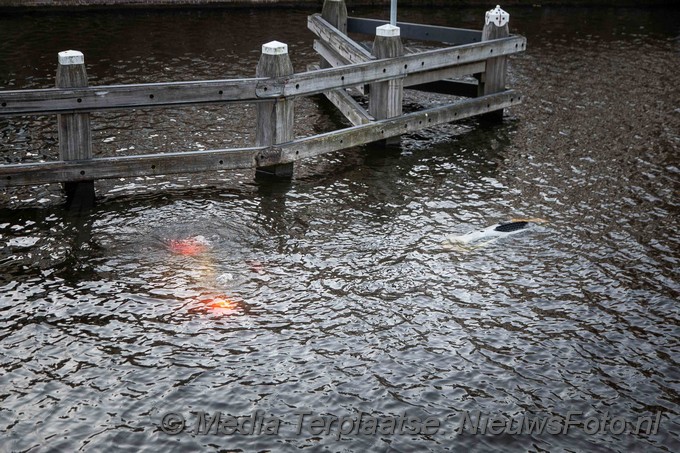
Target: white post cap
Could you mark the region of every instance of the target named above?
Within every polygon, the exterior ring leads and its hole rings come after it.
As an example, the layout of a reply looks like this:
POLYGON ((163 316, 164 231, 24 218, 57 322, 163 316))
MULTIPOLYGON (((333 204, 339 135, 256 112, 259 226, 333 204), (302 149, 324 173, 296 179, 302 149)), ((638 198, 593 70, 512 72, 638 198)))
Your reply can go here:
POLYGON ((82 52, 74 50, 63 51, 58 53, 58 63, 61 65, 69 65, 84 64, 84 56, 82 52))
POLYGON ((386 24, 378 27, 376 27, 376 36, 389 37, 400 36, 400 28, 396 26, 390 24, 386 24))
POLYGON ((262 53, 269 55, 282 55, 288 53, 288 45, 277 41, 272 41, 262 45, 262 53))
POLYGON ((499 27, 506 25, 509 21, 510 15, 505 11, 501 9, 498 4, 495 9, 490 10, 486 12, 485 17, 485 25, 492 23, 499 27))

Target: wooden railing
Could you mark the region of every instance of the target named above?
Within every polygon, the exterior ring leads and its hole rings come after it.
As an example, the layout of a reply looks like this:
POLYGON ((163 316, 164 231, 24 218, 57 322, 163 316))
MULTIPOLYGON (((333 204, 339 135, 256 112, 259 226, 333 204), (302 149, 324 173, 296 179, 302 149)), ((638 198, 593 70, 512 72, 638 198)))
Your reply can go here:
POLYGON ((308 26, 317 36, 314 47, 321 57, 323 67, 293 74, 285 44, 275 42, 264 44, 256 78, 124 85, 88 86, 82 53, 61 54, 56 88, 0 91, 0 116, 57 114, 59 123, 60 157, 59 161, 0 165, 0 187, 63 182, 73 191, 78 184, 90 184, 93 198, 93 181, 97 179, 250 168, 285 176, 290 174, 294 161, 392 137, 436 125, 504 109, 520 102, 521 95, 505 88, 505 60, 507 56, 525 50, 526 40, 523 36, 509 36, 507 24, 487 23, 483 31, 400 23, 396 31, 379 21, 347 17, 344 1, 326 0, 323 16, 316 14, 309 17, 308 26), (257 145, 246 148, 175 152, 117 157, 92 157, 88 112, 119 109, 147 108, 214 103, 254 103, 258 103, 257 145), (324 93, 355 126, 301 139, 292 136, 295 98, 324 93), (401 114, 401 93, 404 87, 473 97, 442 106, 405 115, 401 114), (463 44, 385 58, 385 51, 403 52, 399 33, 404 37, 463 44), (371 51, 353 40, 345 33, 374 33, 380 25, 371 51), (369 111, 362 107, 346 89, 370 90, 369 111), (478 83, 447 80, 475 74, 478 83))

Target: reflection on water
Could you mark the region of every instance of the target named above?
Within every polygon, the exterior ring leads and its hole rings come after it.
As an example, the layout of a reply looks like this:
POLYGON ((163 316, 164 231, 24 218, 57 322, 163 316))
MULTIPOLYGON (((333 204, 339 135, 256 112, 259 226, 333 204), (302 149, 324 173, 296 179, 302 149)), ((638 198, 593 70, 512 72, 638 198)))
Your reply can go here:
MULTIPOLYGON (((512 29, 528 36, 528 51, 511 60, 510 84, 524 93, 525 104, 511 110, 502 126, 483 126, 471 121, 406 135, 399 150, 385 151, 369 146, 301 163, 292 182, 254 182, 251 171, 98 182, 104 200, 90 214, 78 215, 61 210, 58 186, 4 191, 0 213, 0 422, 7 451, 146 450, 190 451, 225 448, 247 451, 442 451, 464 449, 480 451, 678 451, 678 266, 677 195, 680 141, 678 31, 673 12, 663 10, 511 8, 512 29), (577 426, 564 435, 476 435, 455 433, 465 410, 511 418, 530 415, 622 416, 628 421, 662 412, 657 434, 587 434, 577 426), (434 417, 443 425, 437 434, 346 436, 295 434, 296 413, 307 410, 314 414, 434 417), (159 427, 165 413, 180 412, 190 424, 198 412, 250 415, 257 409, 284 421, 275 436, 167 434, 159 427), (513 218, 541 218, 550 222, 470 250, 444 250, 441 242, 513 218)), ((120 83, 253 75, 260 44, 275 38, 288 43, 296 70, 315 60, 303 11, 204 10, 0 17, 0 85, 3 89, 52 86, 56 52, 70 47, 84 50, 92 83, 120 83), (274 31, 261 26, 275 13, 291 27, 274 31)), ((235 146, 252 142, 253 107, 203 107, 96 114, 93 122, 98 155, 235 146)), ((0 119, 4 162, 56 157, 56 130, 51 118, 0 119)), ((405 9, 400 14, 410 21, 478 27, 483 10, 405 9)), ((308 98, 297 110, 299 137, 336 127, 337 117, 308 98)), ((409 109, 437 102, 431 95, 408 94, 409 109)), ((369 10, 361 15, 384 16, 385 11, 369 10)))

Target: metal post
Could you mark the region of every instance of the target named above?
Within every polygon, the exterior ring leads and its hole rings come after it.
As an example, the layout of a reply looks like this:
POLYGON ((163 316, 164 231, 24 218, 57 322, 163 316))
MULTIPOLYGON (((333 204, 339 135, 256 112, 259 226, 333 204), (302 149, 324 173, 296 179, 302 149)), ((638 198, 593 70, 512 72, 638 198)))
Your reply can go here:
POLYGON ((393 27, 397 25, 397 0, 391 0, 390 17, 390 23, 393 27))

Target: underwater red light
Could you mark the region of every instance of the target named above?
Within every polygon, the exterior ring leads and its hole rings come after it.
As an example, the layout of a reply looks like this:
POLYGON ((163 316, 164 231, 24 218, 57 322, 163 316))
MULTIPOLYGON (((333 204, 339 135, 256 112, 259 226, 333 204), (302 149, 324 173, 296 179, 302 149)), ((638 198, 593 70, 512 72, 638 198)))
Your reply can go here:
POLYGON ((167 243, 168 249, 173 253, 174 253, 186 256, 195 256, 199 255, 203 253, 208 249, 207 244, 203 241, 199 240, 195 238, 188 238, 186 239, 169 240, 167 243))
POLYGON ((207 307, 212 311, 218 313, 227 314, 232 313, 238 309, 239 305, 237 301, 230 297, 221 293, 220 295, 216 295, 204 297, 200 299, 200 302, 207 307))

